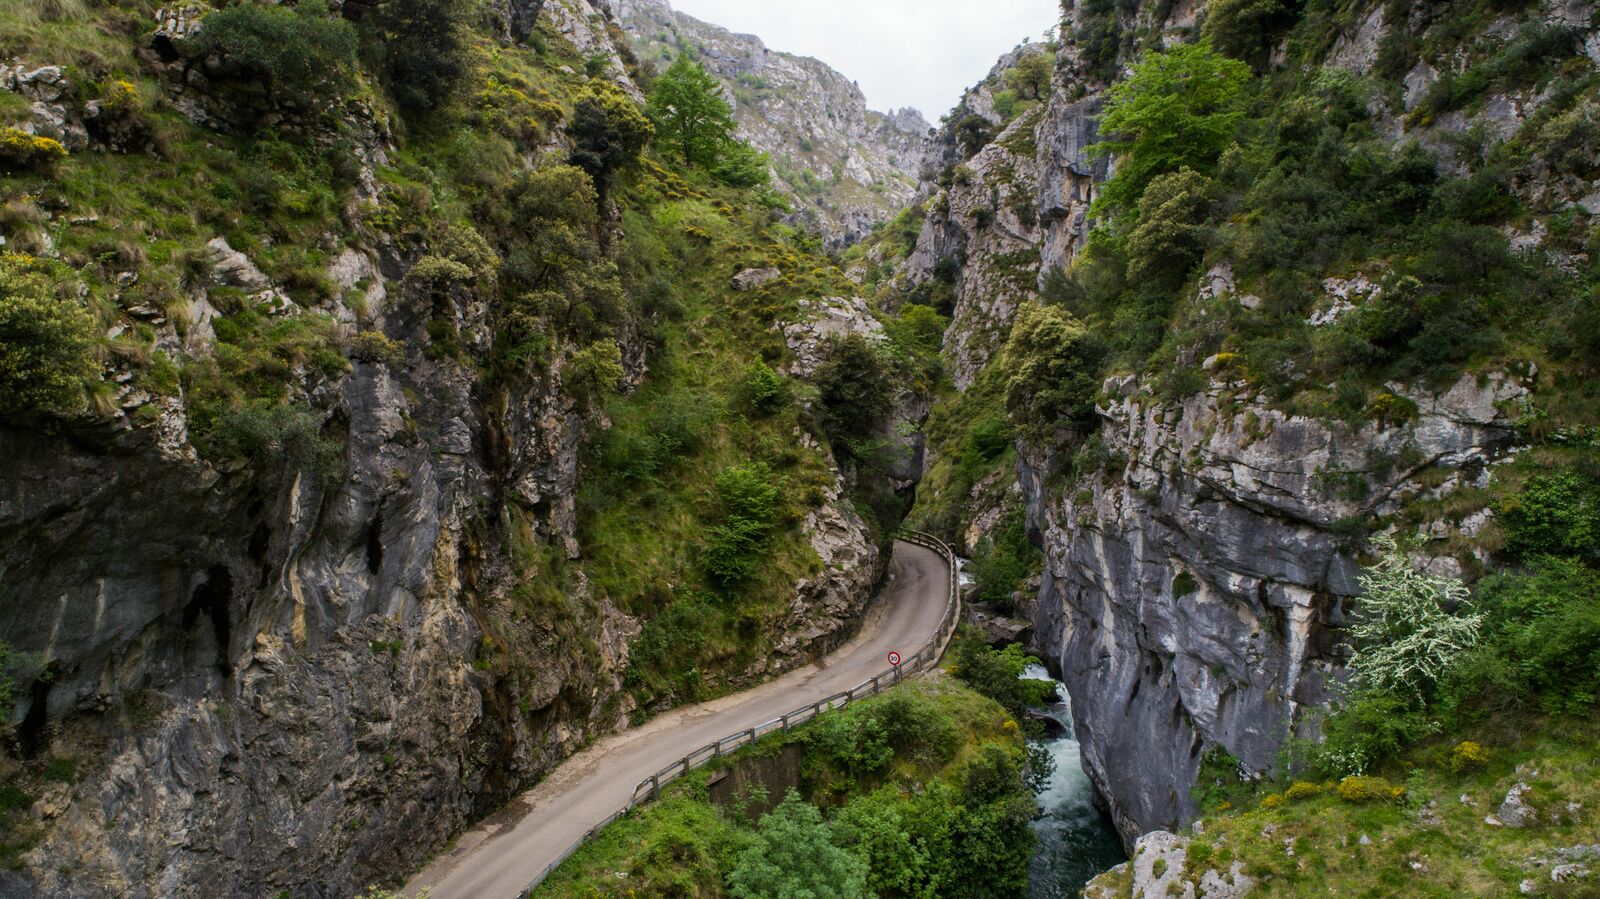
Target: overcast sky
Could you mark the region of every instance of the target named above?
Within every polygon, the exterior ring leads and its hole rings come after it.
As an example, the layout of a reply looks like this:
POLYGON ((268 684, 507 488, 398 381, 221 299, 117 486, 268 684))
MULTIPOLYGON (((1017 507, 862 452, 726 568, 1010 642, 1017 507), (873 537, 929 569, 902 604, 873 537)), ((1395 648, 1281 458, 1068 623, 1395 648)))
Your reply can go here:
POLYGON ((779 0, 669 0, 674 9, 731 30, 758 35, 772 49, 816 57, 859 83, 871 107, 882 111, 907 106, 919 108, 931 123, 954 107, 964 89, 978 82, 1001 56, 1024 38, 1037 39, 1059 22, 1060 0, 779 0))

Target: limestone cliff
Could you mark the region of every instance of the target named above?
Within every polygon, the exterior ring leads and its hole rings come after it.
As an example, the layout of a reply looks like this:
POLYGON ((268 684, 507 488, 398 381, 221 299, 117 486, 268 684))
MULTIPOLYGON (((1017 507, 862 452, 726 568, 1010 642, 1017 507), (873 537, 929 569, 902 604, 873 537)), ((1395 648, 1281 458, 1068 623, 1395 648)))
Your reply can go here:
MULTIPOLYGON (((594 737, 627 726, 638 701, 674 702, 626 683, 631 646, 647 622, 591 587, 585 568, 595 548, 579 525, 578 494, 598 466, 591 449, 612 422, 580 383, 582 343, 545 325, 541 365, 495 368, 508 338, 494 323, 480 273, 440 259, 440 238, 423 238, 382 172, 400 153, 385 113, 358 102, 339 110, 353 150, 345 236, 313 238, 335 248, 291 284, 215 235, 174 291, 152 306, 143 285, 156 277, 138 233, 110 254, 107 345, 137 349, 108 355, 98 405, 77 417, 0 425, 1 636, 19 692, 2 776, 26 783, 0 896, 339 896, 402 877, 465 825, 487 814, 594 737), (221 458, 196 446, 194 389, 188 377, 157 381, 151 359, 179 368, 240 363, 240 315, 275 334, 327 332, 311 349, 278 349, 270 368, 291 405, 267 404, 273 433, 242 458, 221 458), (67 759, 73 773, 53 780, 36 774, 51 759, 67 759)), ((749 670, 702 671, 706 686, 722 689, 800 665, 849 636, 886 565, 877 540, 843 497, 848 485, 823 446, 802 432, 786 457, 820 479, 794 521, 796 563, 785 606, 745 622, 744 643, 771 649, 749 670)), ((182 6, 130 27, 171 132, 228 144, 239 108, 212 66, 181 61, 184 44, 204 29, 204 10, 182 6)), ((499 3, 498 52, 512 54, 536 34, 557 52, 603 61, 593 75, 556 71, 549 83, 605 78, 636 96, 609 12, 584 0, 499 3)), ((101 106, 73 86, 92 77, 71 66, 6 68, 0 83, 25 99, 23 130, 56 136, 84 155, 146 151, 96 124, 101 106)), ((658 350, 635 303, 614 327, 619 387, 649 385, 658 350)), ((93 200, 60 202, 30 239, 42 259, 97 221, 93 200)), ((517 148, 516 167, 566 162, 565 136, 554 129, 517 148)), ((602 211, 612 247, 628 235, 616 205, 602 211)), ((426 215, 433 195, 414 185, 409 215, 426 215)), ((81 292, 102 289, 85 267, 81 292)), ((524 82, 514 99, 540 94, 524 82)))
MULTIPOLYGON (((1033 541, 1044 553, 1042 585, 1023 605, 1034 624, 1036 648, 1062 667, 1090 774, 1130 847, 1140 834, 1182 823, 1195 813, 1188 793, 1205 754, 1225 751, 1247 776, 1271 768, 1290 735, 1302 734, 1341 673, 1339 643, 1367 527, 1420 530, 1435 542, 1420 557, 1449 574, 1490 564, 1488 551, 1464 550, 1490 519, 1479 490, 1516 448, 1516 418, 1530 407, 1536 376, 1492 366, 1441 385, 1396 381, 1385 388, 1418 410, 1404 421, 1354 424, 1293 414, 1229 373, 1229 357, 1180 354, 1172 369, 1195 376, 1178 397, 1158 396, 1153 383, 1172 372, 1157 368, 1116 373, 1101 390, 1088 442, 1078 426, 1017 442, 1017 471, 1033 541)), ((944 361, 958 390, 984 384, 980 399, 955 398, 967 419, 984 413, 973 404, 997 403, 994 368, 1019 303, 1037 298, 1047 273, 1072 266, 1094 224, 1088 212, 1114 161, 1091 153, 1107 91, 1141 50, 1194 39, 1208 17, 1206 4, 1067 4, 1057 45, 1055 75, 1048 98, 1007 118, 994 110, 999 78, 1020 58, 1014 54, 967 97, 938 137, 922 192, 925 216, 917 243, 898 270, 885 302, 923 302, 952 310, 944 361)), ((1373 101, 1370 111, 1396 145, 1413 139, 1439 152, 1443 169, 1459 166, 1459 134, 1476 128, 1507 138, 1538 128, 1544 94, 1532 83, 1498 84, 1470 108, 1435 117, 1417 111, 1440 97, 1440 69, 1467 67, 1449 48, 1450 5, 1414 5, 1408 19, 1379 3, 1333 19, 1315 59, 1286 63, 1282 44, 1266 65, 1340 68, 1373 79, 1376 66, 1396 67, 1396 47, 1419 53, 1393 102, 1373 101)), ((1524 16, 1492 11, 1473 26, 1502 44, 1541 28, 1572 29, 1576 69, 1597 63, 1593 8, 1585 4, 1545 4, 1524 16)), ((962 517, 950 535, 973 547, 1008 501, 1007 471, 960 485, 962 517)), ((1537 173, 1516 186, 1535 210, 1587 210, 1596 184, 1589 178, 1537 173)), ((1360 274, 1323 281, 1307 325, 1319 329, 1375 295, 1376 284, 1360 274)), ((1228 260, 1218 260, 1186 296, 1256 308, 1262 300, 1235 286, 1228 260)), ((1535 225, 1510 240, 1530 252, 1565 253, 1535 225)), ((930 446, 929 459, 961 448, 930 446)))

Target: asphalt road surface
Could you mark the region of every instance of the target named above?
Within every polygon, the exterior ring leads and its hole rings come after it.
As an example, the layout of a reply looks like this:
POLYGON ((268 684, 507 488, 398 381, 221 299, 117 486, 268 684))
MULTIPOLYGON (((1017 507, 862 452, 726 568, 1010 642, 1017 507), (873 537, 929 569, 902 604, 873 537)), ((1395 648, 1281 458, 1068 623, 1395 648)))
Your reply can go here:
POLYGON ((911 543, 896 542, 890 577, 880 597, 872 604, 858 636, 830 656, 751 690, 665 713, 646 724, 599 741, 559 766, 548 778, 460 837, 451 851, 438 857, 406 885, 408 896, 426 888, 433 899, 515 899, 528 884, 590 828, 627 803, 638 783, 671 763, 712 742, 852 688, 885 669, 890 650, 908 658, 937 632, 946 608, 948 575, 945 559, 933 551, 911 543))

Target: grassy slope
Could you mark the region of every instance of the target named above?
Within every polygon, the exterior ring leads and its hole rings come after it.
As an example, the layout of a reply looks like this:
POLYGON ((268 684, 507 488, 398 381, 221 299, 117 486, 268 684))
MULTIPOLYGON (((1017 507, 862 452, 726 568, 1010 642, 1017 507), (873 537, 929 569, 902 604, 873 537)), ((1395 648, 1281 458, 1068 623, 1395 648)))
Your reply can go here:
MULTIPOLYGON (((1534 880, 1542 896, 1572 897, 1600 895, 1592 858, 1587 876, 1556 883, 1549 875, 1554 866, 1568 863, 1556 850, 1595 843, 1600 826, 1600 722, 1593 718, 1546 720, 1515 717, 1486 726, 1474 735, 1488 753, 1483 767, 1460 771, 1450 762, 1456 739, 1443 739, 1415 748, 1383 772, 1403 797, 1359 802, 1340 797, 1336 783, 1298 786, 1291 795, 1287 782, 1215 793, 1212 811, 1191 829, 1185 878, 1195 884, 1208 868, 1225 869, 1237 859, 1246 873, 1262 882, 1253 896, 1435 897, 1516 895, 1524 879, 1534 880), (1537 822, 1525 829, 1487 824, 1517 783, 1532 788, 1525 801, 1537 810, 1537 822)), ((1107 896, 1127 896, 1132 885, 1129 871, 1118 871, 1097 880, 1107 896)))

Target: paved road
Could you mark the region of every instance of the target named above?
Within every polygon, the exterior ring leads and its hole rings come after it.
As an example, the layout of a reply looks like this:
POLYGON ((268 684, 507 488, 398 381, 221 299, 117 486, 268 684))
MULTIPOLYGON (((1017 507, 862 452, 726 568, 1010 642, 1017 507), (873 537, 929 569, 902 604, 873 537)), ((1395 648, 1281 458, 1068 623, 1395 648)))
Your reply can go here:
POLYGON ((664 714, 640 727, 604 739, 562 764, 544 781, 462 836, 452 851, 438 858, 406 885, 408 896, 426 887, 433 899, 512 899, 585 831, 628 802, 638 782, 702 746, 855 686, 887 668, 886 654, 893 649, 908 657, 937 632, 946 606, 947 567, 941 555, 913 543, 896 543, 890 581, 869 610, 858 637, 823 660, 748 691, 664 714))

